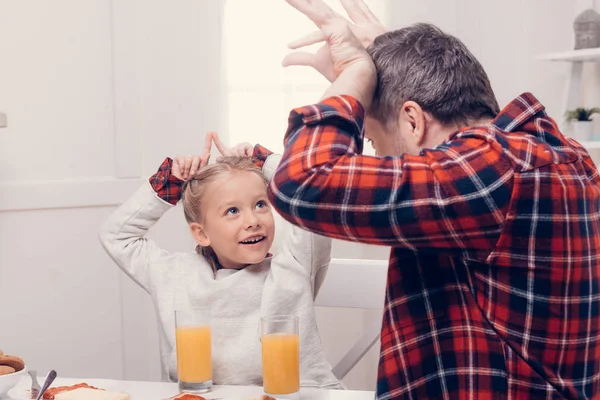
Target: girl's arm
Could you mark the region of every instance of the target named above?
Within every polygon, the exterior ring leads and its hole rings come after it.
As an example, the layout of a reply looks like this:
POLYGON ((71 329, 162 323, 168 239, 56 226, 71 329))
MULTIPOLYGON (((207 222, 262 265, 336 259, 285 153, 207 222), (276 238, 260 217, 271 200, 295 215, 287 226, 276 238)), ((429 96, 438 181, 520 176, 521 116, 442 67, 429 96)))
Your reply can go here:
MULTIPOLYGON (((170 254, 145 236, 149 229, 169 210, 175 206, 181 197, 184 180, 201 167, 203 156, 189 157, 178 157, 174 160, 167 158, 161 165, 158 171, 130 198, 117 208, 103 225, 99 233, 100 242, 108 254, 122 270, 144 289, 150 292, 150 266, 155 262, 169 258, 170 254)), ((208 157, 204 157, 206 162, 208 157)))

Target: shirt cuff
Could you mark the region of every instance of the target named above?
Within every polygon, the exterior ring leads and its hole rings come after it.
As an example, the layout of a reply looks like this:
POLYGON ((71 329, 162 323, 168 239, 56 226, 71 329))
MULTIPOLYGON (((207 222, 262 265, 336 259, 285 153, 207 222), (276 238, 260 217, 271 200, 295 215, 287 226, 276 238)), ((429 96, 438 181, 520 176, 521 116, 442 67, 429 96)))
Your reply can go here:
POLYGON ((365 110, 361 103, 353 97, 348 95, 341 95, 327 98, 316 104, 293 109, 290 115, 290 122, 297 124, 300 122, 305 125, 310 125, 317 124, 329 118, 340 118, 349 122, 356 126, 361 134, 364 122, 365 114, 365 110))
POLYGON ((171 171, 173 160, 167 157, 163 162, 157 172, 149 178, 149 182, 159 198, 175 206, 180 199, 182 194, 182 188, 184 181, 172 175, 171 171))
POLYGON ((252 157, 252 162, 258 167, 262 169, 265 163, 269 156, 273 154, 273 152, 258 144, 254 146, 252 157))

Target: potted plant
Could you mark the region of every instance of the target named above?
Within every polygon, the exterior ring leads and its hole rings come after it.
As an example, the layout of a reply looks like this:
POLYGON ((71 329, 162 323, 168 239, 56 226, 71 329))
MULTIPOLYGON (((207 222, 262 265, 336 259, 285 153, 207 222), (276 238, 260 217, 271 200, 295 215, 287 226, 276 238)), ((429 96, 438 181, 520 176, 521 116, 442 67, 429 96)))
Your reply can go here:
POLYGON ((580 141, 588 141, 592 139, 593 135, 593 122, 591 118, 595 114, 600 113, 600 108, 586 108, 580 107, 566 112, 566 118, 568 122, 572 123, 573 129, 573 139, 580 141))

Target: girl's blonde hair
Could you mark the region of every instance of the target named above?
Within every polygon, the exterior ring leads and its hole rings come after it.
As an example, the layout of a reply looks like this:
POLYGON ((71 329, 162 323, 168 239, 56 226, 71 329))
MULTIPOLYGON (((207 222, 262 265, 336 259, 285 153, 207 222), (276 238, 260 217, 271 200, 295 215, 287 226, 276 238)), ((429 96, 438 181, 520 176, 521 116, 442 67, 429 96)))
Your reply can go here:
POLYGON ((204 217, 204 210, 202 206, 202 200, 210 183, 215 181, 225 174, 235 171, 243 171, 256 173, 264 181, 266 186, 267 183, 262 174, 261 169, 252 163, 247 157, 229 156, 221 158, 215 163, 202 168, 191 178, 185 182, 182 191, 182 202, 186 221, 190 224, 193 222, 202 222, 204 217))

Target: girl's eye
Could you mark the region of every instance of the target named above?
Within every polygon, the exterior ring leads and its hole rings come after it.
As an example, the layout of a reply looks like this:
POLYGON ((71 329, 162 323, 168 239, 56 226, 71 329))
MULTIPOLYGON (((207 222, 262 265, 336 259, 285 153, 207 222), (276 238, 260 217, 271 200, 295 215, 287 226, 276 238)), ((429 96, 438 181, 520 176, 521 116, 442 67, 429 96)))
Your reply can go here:
POLYGON ((256 207, 260 209, 267 207, 267 203, 266 202, 261 200, 257 203, 256 207))
POLYGON ((235 215, 239 212, 238 208, 234 207, 230 208, 226 211, 227 216, 228 215, 235 215))

